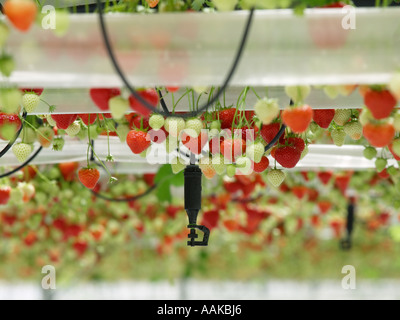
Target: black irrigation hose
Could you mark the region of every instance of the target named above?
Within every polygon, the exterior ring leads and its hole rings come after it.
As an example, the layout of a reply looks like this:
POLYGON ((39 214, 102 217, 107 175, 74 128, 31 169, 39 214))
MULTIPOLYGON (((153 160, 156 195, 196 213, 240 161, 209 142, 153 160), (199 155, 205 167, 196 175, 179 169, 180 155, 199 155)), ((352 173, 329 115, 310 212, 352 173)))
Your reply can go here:
MULTIPOLYGON (((132 87, 122 71, 116 59, 109 39, 104 20, 103 12, 101 4, 101 0, 97 0, 97 5, 100 25, 104 43, 110 59, 113 65, 115 70, 125 85, 134 97, 149 110, 153 112, 156 112, 166 117, 172 116, 168 113, 159 111, 138 94, 136 90, 132 87)), ((227 87, 238 65, 244 49, 254 15, 254 8, 252 8, 249 15, 241 41, 235 58, 231 68, 223 84, 220 88, 216 95, 214 95, 210 101, 196 111, 183 114, 174 115, 174 117, 187 118, 194 117, 200 114, 216 102, 227 87)))
POLYGON ((23 128, 25 118, 26 120, 27 113, 25 110, 22 115, 23 122, 22 120, 21 125, 21 126, 17 132, 14 138, 11 140, 9 142, 4 148, 4 149, 0 151, 0 158, 4 156, 12 146, 18 138, 23 128))
POLYGON ((39 153, 40 153, 43 148, 41 145, 40 147, 32 156, 19 166, 8 172, 0 175, 0 179, 11 175, 15 173, 21 169, 22 169, 28 165, 29 165, 30 162, 34 160, 39 153))
MULTIPOLYGON (((147 195, 153 191, 153 190, 158 186, 155 184, 149 188, 143 193, 139 195, 132 196, 125 198, 112 198, 105 195, 99 193, 93 190, 90 190, 94 196, 95 196, 104 200, 114 202, 129 202, 137 200, 147 195)), ((91 150, 90 161, 94 162, 98 165, 102 167, 100 164, 95 161, 94 152, 93 153, 94 145, 94 140, 91 140, 92 147, 91 150)))
POLYGON ((167 106, 165 102, 162 94, 160 89, 156 89, 160 98, 160 102, 163 110, 165 114, 171 115, 170 114, 170 113, 167 106))

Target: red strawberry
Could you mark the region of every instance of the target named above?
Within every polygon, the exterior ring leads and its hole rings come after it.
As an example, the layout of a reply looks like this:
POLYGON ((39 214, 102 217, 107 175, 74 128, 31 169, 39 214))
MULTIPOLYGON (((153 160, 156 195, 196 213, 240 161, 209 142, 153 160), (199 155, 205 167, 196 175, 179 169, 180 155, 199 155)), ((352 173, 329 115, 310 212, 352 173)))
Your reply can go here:
POLYGON ((88 247, 88 245, 86 241, 82 240, 76 240, 73 244, 73 248, 79 256, 83 255, 87 249, 88 247))
POLYGON ((201 154, 201 152, 208 141, 208 136, 207 132, 203 131, 202 131, 199 136, 195 138, 191 137, 184 132, 183 133, 181 137, 182 142, 192 153, 197 154, 201 154))
POLYGON ((335 115, 335 109, 320 109, 316 110, 313 110, 313 119, 320 127, 325 129, 328 128, 335 115))
POLYGON ((149 5, 150 8, 153 8, 157 6, 159 2, 159 0, 146 0, 146 1, 149 5))
POLYGON ((37 6, 35 2, 31 0, 7 0, 3 5, 3 12, 14 26, 14 27, 23 32, 28 31, 35 20, 38 10, 37 6))
MULTIPOLYGON (((85 125, 89 126, 89 114, 80 114, 78 115, 85 125)), ((97 114, 93 113, 91 114, 90 115, 90 125, 91 125, 95 122, 97 118, 97 114)))
POLYGON ((264 172, 268 167, 269 165, 269 159, 266 157, 264 155, 259 163, 254 163, 253 161, 253 170, 258 173, 264 172))
POLYGON ((41 95, 44 89, 42 88, 20 88, 20 90, 24 93, 28 93, 33 92, 37 94, 39 96, 41 95))
POLYGON ((10 197, 11 187, 7 186, 4 186, 0 187, 0 205, 6 205, 8 202, 10 197))
MULTIPOLYGON (((219 119, 221 122, 221 129, 227 129, 232 127, 233 121, 234 120, 237 109, 235 108, 225 108, 221 110, 220 110, 218 114, 219 114, 219 119)), ((239 116, 237 113, 236 118, 240 117, 239 116)))
POLYGON ((285 109, 282 113, 282 120, 293 132, 297 133, 301 133, 305 131, 308 127, 312 119, 313 115, 313 111, 310 106, 306 105, 302 105, 304 106, 290 107, 285 109))
POLYGON ((338 189, 343 193, 341 194, 345 194, 346 191, 350 181, 352 175, 350 174, 343 174, 345 175, 340 175, 335 177, 335 184, 338 189))
POLYGON ((126 138, 126 141, 131 150, 134 154, 139 154, 146 150, 150 145, 151 144, 151 140, 149 134, 143 131, 135 130, 131 130, 128 134, 126 138))
POLYGON ((155 175, 154 173, 146 173, 148 174, 143 174, 143 178, 146 183, 148 186, 152 186, 154 185, 154 181, 155 175))
POLYGON ((309 188, 308 191, 308 200, 311 202, 315 202, 319 195, 319 192, 315 189, 313 189, 309 188))
POLYGON ((390 176, 390 174, 388 173, 386 168, 385 167, 382 171, 378 172, 378 176, 382 179, 388 179, 390 176))
POLYGON ((326 172, 319 172, 317 173, 318 177, 323 184, 326 185, 328 184, 333 175, 333 173, 329 171, 324 171, 326 172))
POLYGON ((328 200, 320 200, 320 202, 319 200, 317 204, 319 208, 319 209, 323 215, 324 214, 327 213, 331 208, 332 207, 332 203, 328 200))
MULTIPOLYGON (((155 89, 145 89, 147 90, 138 91, 138 94, 146 101, 155 108, 156 108, 159 102, 159 97, 155 89)), ((146 117, 148 117, 153 111, 150 110, 146 108, 147 107, 138 101, 135 97, 131 95, 129 98, 130 107, 135 111, 146 117)))
POLYGON ((13 138, 18 130, 20 129, 21 125, 21 121, 18 115, 16 114, 12 114, 0 113, 0 138, 4 140, 9 140, 13 138))
POLYGON ((76 114, 52 114, 51 116, 54 121, 55 121, 58 128, 61 129, 65 130, 66 129, 76 120, 78 115, 76 114))
POLYGON ((236 158, 244 153, 246 149, 246 144, 244 140, 242 139, 236 138, 232 139, 230 138, 222 141, 221 143, 220 150, 221 148, 221 153, 225 158, 226 159, 231 162, 236 160, 236 158))
POLYGON ((295 186, 293 187, 292 188, 292 193, 299 199, 301 199, 305 197, 308 193, 308 188, 304 186, 295 186))
POLYGON ((305 181, 309 181, 308 172, 306 171, 302 171, 300 172, 303 177, 305 181))
POLYGON ((252 128, 247 127, 249 126, 245 126, 241 128, 242 138, 244 141, 249 142, 254 141, 255 137, 255 130, 252 128))
POLYGON ((301 151, 294 147, 289 146, 285 146, 283 147, 278 147, 275 152, 275 158, 276 160, 282 167, 287 168, 294 168, 299 161, 301 156, 301 151))
POLYGON ((270 123, 272 124, 264 125, 263 125, 260 131, 261 136, 264 140, 266 143, 270 143, 272 140, 278 133, 280 129, 280 123, 270 123))
POLYGON ((142 129, 145 130, 150 129, 149 122, 149 117, 147 116, 138 115, 131 117, 129 124, 131 130, 140 129, 142 124, 142 129))
POLYGON ((224 138, 222 137, 216 136, 211 139, 210 138, 209 145, 209 149, 211 154, 214 155, 220 153, 220 146, 224 138))
POLYGON ((392 124, 388 123, 376 124, 372 123, 368 123, 363 126, 363 134, 370 144, 375 147, 384 147, 390 144, 393 139, 395 135, 395 130, 392 124))
POLYGON ((30 247, 31 246, 37 241, 37 237, 35 232, 33 231, 29 231, 25 238, 24 237, 24 242, 26 246, 30 247))
POLYGON ((326 4, 328 5, 321 6, 321 8, 341 8, 347 5, 344 2, 340 1, 330 4, 326 4))
POLYGON ((73 181, 75 177, 76 173, 77 168, 78 170, 79 164, 78 162, 67 162, 65 163, 61 163, 59 164, 59 168, 63 177, 65 181, 73 181))
POLYGON ((368 90, 364 97, 364 102, 367 107, 371 112, 375 119, 383 119, 389 117, 392 111, 397 104, 396 100, 389 90, 378 91, 374 90, 368 90))
POLYGON ((211 230, 216 227, 217 227, 219 219, 219 211, 217 210, 204 211, 201 225, 207 226, 206 227, 211 230))
POLYGON ((304 148, 305 148, 305 144, 304 140, 299 137, 288 137, 290 138, 285 138, 282 142, 280 141, 281 144, 286 144, 286 143, 290 146, 292 146, 300 151, 300 153, 303 152, 304 148))
POLYGON ((118 88, 94 88, 90 89, 90 96, 94 104, 101 110, 105 111, 109 110, 109 105, 108 103, 110 99, 116 96, 120 96, 120 89, 118 88))
POLYGON ((100 174, 97 168, 81 168, 78 172, 78 176, 80 181, 83 185, 89 189, 93 189, 96 185, 100 177, 100 174))

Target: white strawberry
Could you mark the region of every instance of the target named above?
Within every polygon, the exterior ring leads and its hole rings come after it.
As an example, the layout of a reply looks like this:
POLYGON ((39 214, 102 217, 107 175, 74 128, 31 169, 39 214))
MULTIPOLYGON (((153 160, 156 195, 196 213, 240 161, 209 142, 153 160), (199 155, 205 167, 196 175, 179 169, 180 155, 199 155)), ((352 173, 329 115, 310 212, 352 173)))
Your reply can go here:
POLYGON ((184 119, 176 117, 168 117, 165 121, 164 127, 167 132, 173 137, 178 137, 181 131, 185 129, 185 126, 186 124, 184 119))
POLYGON ((364 125, 363 126, 370 122, 370 121, 374 119, 372 114, 370 110, 366 108, 363 108, 359 117, 359 122, 360 120, 361 125, 364 125))
POLYGON ((305 100, 309 95, 311 91, 311 87, 309 85, 305 85, 303 86, 286 86, 285 89, 286 94, 291 98, 294 103, 300 103, 305 101, 305 100))
POLYGON ((172 171, 175 175, 176 174, 185 169, 186 165, 181 158, 175 157, 176 158, 172 159, 171 164, 172 171))
POLYGON ((285 179, 286 175, 284 171, 277 169, 271 169, 267 174, 267 179, 270 183, 270 184, 276 188, 278 188, 282 183, 285 179))
POLYGON ((164 123, 165 121, 163 116, 159 114, 153 114, 149 119, 149 125, 152 129, 156 130, 160 130, 164 125, 164 123))
POLYGON ((21 142, 13 145, 12 150, 18 161, 22 163, 26 161, 32 152, 33 148, 32 149, 32 145, 25 143, 21 142))
POLYGON ((169 154, 177 149, 179 143, 176 137, 174 137, 168 136, 165 141, 166 152, 169 154))
POLYGON ((10 32, 9 28, 5 23, 1 21, 0 24, 0 48, 2 48, 6 42, 9 36, 10 32))
POLYGON ((238 173, 244 175, 248 175, 252 173, 253 171, 252 163, 250 159, 249 158, 245 156, 241 156, 236 159, 236 165, 238 173))
POLYGON ((238 1, 236 0, 214 0, 211 2, 213 2, 216 8, 220 11, 233 11, 238 1))
POLYGON ((343 146, 345 139, 347 135, 346 134, 343 130, 334 129, 333 131, 332 129, 331 136, 333 141, 336 146, 343 146))
POLYGON ((55 121, 52 117, 51 114, 47 114, 46 117, 48 124, 53 127, 56 126, 56 122, 55 121))
POLYGON ((79 121, 75 121, 65 130, 68 135, 68 136, 72 137, 76 136, 79 132, 81 127, 79 121))
POLYGON ((236 172, 236 166, 232 164, 229 164, 227 167, 226 172, 227 170, 227 176, 231 178, 235 176, 236 172))
POLYGON ((263 144, 260 142, 256 142, 247 146, 246 151, 246 156, 252 160, 256 163, 259 163, 261 160, 265 152, 265 148, 263 144))
POLYGON ((35 111, 40 101, 40 97, 35 93, 25 93, 22 97, 22 102, 21 100, 22 105, 26 112, 30 113, 35 111))
POLYGON ((329 85, 330 86, 325 86, 323 90, 326 95, 331 99, 335 99, 339 94, 340 92, 340 88, 339 86, 329 85))
POLYGON ((18 89, 14 88, 2 88, 4 89, 0 89, 0 106, 2 111, 6 113, 15 113, 18 111, 20 104, 22 96, 22 92, 18 89))
POLYGON ((109 100, 109 108, 114 119, 118 120, 122 118, 127 110, 129 109, 130 105, 128 100, 123 98, 122 96, 115 96, 109 100))
POLYGON ((395 98, 399 101, 400 99, 400 72, 397 72, 392 78, 388 86, 389 89, 395 98))
POLYGON ((56 24, 55 29, 52 29, 52 30, 56 36, 60 37, 64 36, 67 32, 70 24, 69 13, 67 10, 61 9, 57 9, 56 12, 56 24))
POLYGON ((201 132, 201 131, 203 128, 203 122, 201 121, 202 120, 197 118, 194 118, 186 120, 185 127, 185 133, 191 137, 195 138, 198 137, 201 132))
POLYGON ((258 118, 262 121, 262 123, 266 125, 269 124, 278 116, 279 112, 279 107, 277 99, 271 99, 263 98, 265 99, 258 100, 254 108, 255 113, 258 118))
POLYGON ((359 140, 362 136, 363 128, 360 122, 358 121, 353 121, 345 124, 343 128, 345 133, 350 136, 351 139, 354 140, 359 140))
POLYGON ((343 125, 350 119, 351 115, 351 110, 349 109, 336 109, 335 114, 333 120, 337 124, 342 126, 343 125))

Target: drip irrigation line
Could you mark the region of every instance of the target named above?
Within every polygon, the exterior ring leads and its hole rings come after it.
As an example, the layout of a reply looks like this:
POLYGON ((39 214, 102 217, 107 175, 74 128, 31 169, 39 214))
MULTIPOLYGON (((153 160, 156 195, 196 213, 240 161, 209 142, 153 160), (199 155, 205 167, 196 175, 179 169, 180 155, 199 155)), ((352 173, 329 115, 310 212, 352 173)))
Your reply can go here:
POLYGON ((11 175, 22 169, 28 165, 30 164, 30 162, 34 160, 38 154, 42 151, 43 147, 41 145, 40 147, 32 156, 19 166, 8 172, 0 175, 0 179, 11 175))
MULTIPOLYGON (((107 52, 115 70, 124 84, 135 98, 146 108, 150 111, 161 114, 166 117, 171 117, 170 113, 168 112, 158 110, 144 99, 131 85, 121 69, 117 61, 113 51, 105 24, 103 12, 101 4, 101 0, 96 0, 97 2, 98 13, 102 36, 107 52)), ((179 117, 184 119, 197 116, 206 110, 216 102, 227 87, 236 70, 243 53, 253 19, 254 13, 254 7, 250 11, 240 44, 231 68, 223 84, 215 95, 204 105, 200 107, 197 111, 181 114, 174 115, 174 117, 179 117)))

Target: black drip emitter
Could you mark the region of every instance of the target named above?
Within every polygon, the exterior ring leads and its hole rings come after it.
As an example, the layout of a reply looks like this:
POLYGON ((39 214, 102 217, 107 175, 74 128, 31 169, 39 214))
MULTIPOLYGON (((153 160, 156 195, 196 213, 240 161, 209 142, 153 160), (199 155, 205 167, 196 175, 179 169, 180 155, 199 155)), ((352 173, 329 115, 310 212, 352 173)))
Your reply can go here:
POLYGON ((189 222, 187 227, 191 230, 187 237, 190 239, 187 243, 188 246, 207 246, 210 233, 210 230, 205 226, 201 225, 197 225, 197 218, 198 214, 201 209, 202 192, 202 174, 201 170, 198 165, 190 164, 185 168, 184 173, 184 195, 185 209, 187 213, 189 222), (202 241, 195 241, 198 237, 195 228, 201 231, 204 233, 202 241))

